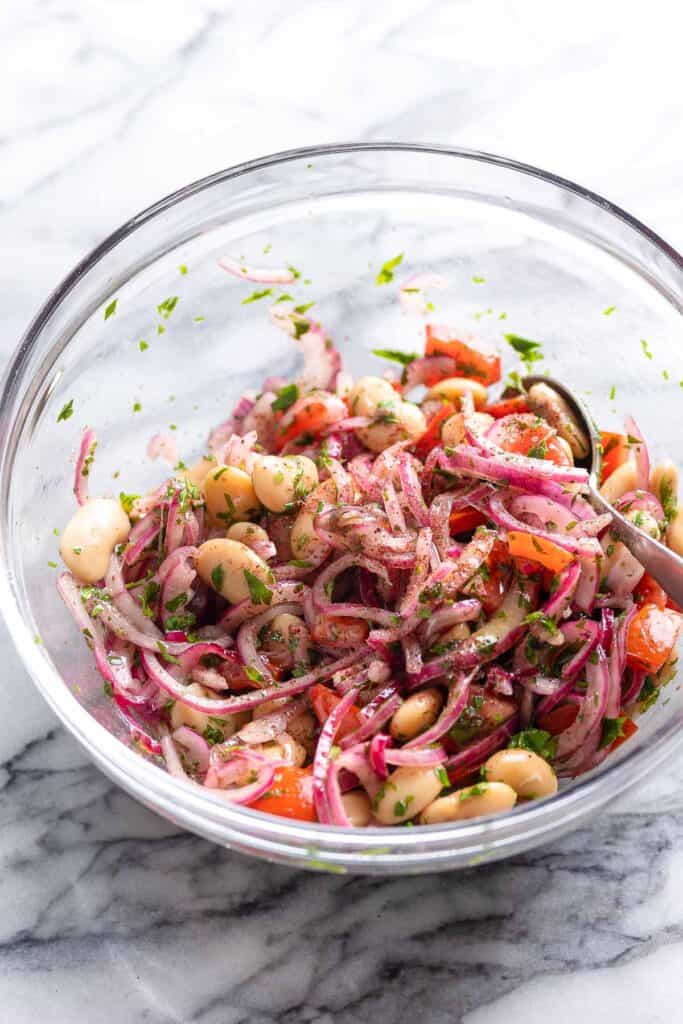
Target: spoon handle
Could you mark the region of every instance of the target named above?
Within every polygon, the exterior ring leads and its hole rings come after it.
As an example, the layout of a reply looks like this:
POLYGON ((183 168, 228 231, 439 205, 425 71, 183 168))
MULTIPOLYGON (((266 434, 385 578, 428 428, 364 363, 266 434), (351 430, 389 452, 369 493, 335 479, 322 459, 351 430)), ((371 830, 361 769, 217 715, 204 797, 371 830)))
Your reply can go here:
POLYGON ((610 505, 595 488, 591 488, 592 504, 602 512, 607 512, 614 518, 610 530, 630 551, 646 570, 663 588, 667 593, 679 606, 683 606, 683 559, 664 545, 636 527, 610 505))

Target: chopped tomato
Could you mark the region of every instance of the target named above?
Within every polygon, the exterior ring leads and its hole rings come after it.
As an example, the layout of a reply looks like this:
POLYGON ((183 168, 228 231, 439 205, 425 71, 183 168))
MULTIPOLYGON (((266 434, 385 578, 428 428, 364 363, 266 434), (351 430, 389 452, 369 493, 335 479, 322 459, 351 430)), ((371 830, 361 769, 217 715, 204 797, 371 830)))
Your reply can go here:
POLYGON ((491 439, 503 450, 533 458, 544 459, 560 466, 573 464, 571 457, 553 429, 546 421, 531 413, 520 413, 502 417, 491 430, 491 439))
POLYGON ((441 440, 441 432, 443 425, 456 411, 455 406, 450 402, 444 402, 438 410, 431 418, 424 433, 415 444, 415 454, 421 461, 425 460, 433 448, 440 444, 441 440))
POLYGON ((508 587, 511 567, 507 547, 504 542, 496 540, 488 557, 480 568, 461 590, 480 601, 487 615, 491 615, 498 609, 502 602, 508 587))
POLYGON ((510 415, 529 413, 530 411, 526 398, 520 395, 506 399, 502 399, 497 402, 485 407, 482 411, 492 416, 496 419, 500 419, 510 415))
POLYGON ((672 651, 683 623, 683 616, 669 608, 661 609, 650 603, 642 606, 631 621, 627 638, 627 662, 630 666, 643 669, 649 673, 657 673, 668 659, 672 651))
POLYGON ((600 441, 602 449, 601 483, 604 483, 613 472, 628 460, 630 453, 627 436, 621 434, 607 431, 600 431, 600 441))
POLYGON ((495 350, 488 350, 475 344, 466 332, 447 326, 427 324, 426 329, 425 355, 446 355, 452 357, 456 362, 457 375, 476 379, 487 385, 495 383, 501 379, 501 357, 495 350))
POLYGON ((610 750, 613 751, 624 743, 633 735, 638 731, 638 727, 634 721, 630 718, 626 718, 622 726, 622 735, 617 738, 611 745, 610 750))
POLYGON ((558 735, 574 724, 579 712, 580 704, 566 703, 557 706, 548 712, 537 717, 536 722, 538 728, 544 730, 552 735, 558 735))
POLYGON ((646 604, 651 603, 662 609, 666 608, 668 598, 666 593, 653 577, 645 573, 634 590, 635 601, 639 604, 646 604))
POLYGON ((315 642, 324 646, 335 648, 344 648, 360 646, 365 642, 369 632, 369 627, 366 621, 360 618, 329 615, 318 615, 312 630, 312 636, 315 642))
POLYGON ((290 766, 284 766, 276 770, 273 783, 269 791, 249 806, 260 811, 280 816, 313 822, 317 821, 314 802, 312 766, 305 768, 290 766))
MULTIPOLYGON (((231 690, 237 692, 253 689, 257 689, 264 684, 255 679, 251 679, 245 674, 243 666, 236 660, 227 660, 220 666, 220 673, 226 680, 231 690)), ((264 656, 269 669, 275 681, 279 681, 283 674, 282 669, 276 664, 268 658, 264 656)))
POLYGON ((466 508, 461 510, 453 511, 450 516, 449 521, 450 532, 454 535, 471 532, 481 525, 485 524, 487 520, 484 514, 473 508, 466 508))
POLYGON ((473 741, 485 738, 518 711, 515 701, 511 698, 497 696, 485 691, 482 686, 472 686, 467 704, 457 721, 443 739, 444 745, 449 752, 459 751, 473 741))
MULTIPOLYGON (((321 684, 315 684, 308 692, 316 716, 321 726, 326 721, 333 709, 337 706, 341 699, 327 687, 321 684)), ((337 733, 337 739, 341 739, 358 729, 362 723, 359 709, 353 704, 344 716, 337 733)))
POLYGON ((510 530, 508 534, 508 548, 511 556, 517 558, 528 559, 538 563, 555 573, 559 573, 571 563, 574 556, 569 552, 550 541, 538 537, 533 534, 520 531, 510 530))
POLYGON ((311 399, 295 416, 284 431, 278 431, 275 438, 275 446, 279 452, 289 443, 299 438, 307 438, 314 439, 323 428, 328 425, 328 409, 325 403, 311 399))

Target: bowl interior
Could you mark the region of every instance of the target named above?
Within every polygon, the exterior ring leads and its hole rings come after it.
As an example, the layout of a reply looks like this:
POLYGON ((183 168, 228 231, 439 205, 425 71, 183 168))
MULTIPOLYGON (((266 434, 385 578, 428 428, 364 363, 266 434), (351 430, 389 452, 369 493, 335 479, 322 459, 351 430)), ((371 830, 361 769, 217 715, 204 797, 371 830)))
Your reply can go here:
MULTIPOLYGON (((315 302, 312 313, 327 327, 352 374, 381 373, 387 365, 370 353, 373 348, 422 349, 425 319, 401 312, 396 284, 413 273, 429 269, 447 276, 449 289, 431 293, 430 321, 461 324, 502 348, 505 371, 523 370, 503 334, 511 332, 542 342, 544 361, 533 368, 562 378, 586 398, 600 427, 619 429, 624 412, 635 414, 655 460, 668 456, 683 466, 680 419, 683 346, 680 342, 680 267, 656 242, 590 198, 508 165, 445 153, 363 149, 305 154, 216 178, 153 211, 87 263, 40 315, 9 377, 4 400, 3 547, 17 619, 10 623, 35 675, 63 716, 76 701, 107 729, 126 740, 89 656, 56 592, 59 531, 73 513, 72 475, 80 434, 86 424, 98 430, 99 445, 90 481, 91 494, 144 493, 167 476, 167 467, 146 457, 147 440, 156 432, 172 432, 185 463, 202 454, 210 427, 226 417, 240 394, 274 373, 289 376, 299 361, 294 343, 269 322, 268 308, 285 290, 299 303, 315 302), (224 253, 256 265, 293 265, 299 275, 294 285, 247 303, 243 300, 266 288, 234 279, 216 265, 224 253), (380 265, 401 253, 404 257, 392 284, 374 284, 380 265), (73 416, 57 423, 60 409, 73 399, 73 416), (170 316, 162 305, 168 298, 178 298, 170 316), (105 319, 105 307, 116 299, 116 311, 105 319)), ((617 759, 631 759, 681 722, 683 703, 676 682, 641 722, 638 735, 599 771, 609 771, 617 759)))

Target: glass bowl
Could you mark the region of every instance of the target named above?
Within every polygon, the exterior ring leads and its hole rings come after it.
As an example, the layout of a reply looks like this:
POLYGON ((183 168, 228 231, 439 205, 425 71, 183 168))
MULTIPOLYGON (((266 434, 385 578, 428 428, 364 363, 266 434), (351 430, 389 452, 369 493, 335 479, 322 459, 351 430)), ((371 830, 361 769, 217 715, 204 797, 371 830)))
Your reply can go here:
MULTIPOLYGON (((571 183, 509 160, 468 151, 398 144, 352 144, 290 151, 226 170, 181 189, 122 226, 78 265, 48 299, 26 333, 6 373, 1 401, 0 525, 2 610, 26 667, 50 706, 105 773, 139 800, 179 825, 230 848, 288 864, 339 872, 404 873, 459 867, 507 856, 555 838, 597 811, 671 756, 683 735, 683 700, 675 681, 640 722, 639 733, 594 772, 566 785, 554 799, 518 807, 504 816, 439 827, 342 830, 278 818, 230 805, 211 792, 185 785, 130 747, 73 623, 56 593, 57 531, 73 514, 72 473, 80 433, 86 424, 96 427, 101 440, 90 483, 92 494, 140 493, 164 478, 164 470, 145 456, 149 435, 173 427, 185 462, 201 454, 211 425, 221 420, 242 391, 274 373, 290 375, 298 358, 293 343, 267 321, 267 300, 241 303, 255 289, 218 269, 215 259, 225 252, 253 263, 290 263, 301 272, 294 289, 298 302, 316 301, 316 315, 333 335, 351 372, 380 372, 386 367, 369 352, 374 347, 420 348, 424 323, 400 312, 395 284, 377 288, 374 277, 382 263, 404 252, 401 275, 432 268, 449 277, 449 291, 434 293, 435 319, 464 323, 507 348, 501 337, 505 330, 543 341, 546 367, 586 396, 603 428, 614 427, 623 411, 634 410, 656 459, 668 455, 683 465, 681 418, 683 265, 681 257, 651 231, 616 207, 571 183), (73 416, 58 422, 59 411, 73 399, 73 416), (175 295, 178 303, 167 318, 162 303, 175 295), (105 319, 104 310, 116 298, 115 312, 105 319)), ((506 370, 515 369, 515 352, 506 351, 506 370)))

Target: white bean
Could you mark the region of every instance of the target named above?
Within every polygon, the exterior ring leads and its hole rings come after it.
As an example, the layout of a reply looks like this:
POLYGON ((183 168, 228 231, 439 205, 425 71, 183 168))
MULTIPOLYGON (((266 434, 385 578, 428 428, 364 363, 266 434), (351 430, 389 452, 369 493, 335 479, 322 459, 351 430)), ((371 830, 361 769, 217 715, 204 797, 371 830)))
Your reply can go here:
POLYGON ((665 459, 654 467, 650 474, 650 489, 659 499, 668 518, 674 514, 677 504, 678 488, 678 473, 675 465, 670 459, 665 459))
POLYGON ((228 527, 234 523, 247 521, 259 511, 260 505, 255 493, 251 478, 246 472, 238 468, 221 464, 210 471, 203 481, 203 489, 209 520, 212 525, 228 527))
POLYGON ((259 745, 258 749, 267 757, 272 760, 283 760, 289 765, 300 767, 304 765, 307 757, 307 753, 305 748, 289 734, 285 732, 278 735, 276 739, 269 743, 259 745))
POLYGON ((399 742, 407 741, 412 739, 434 724, 443 706, 443 698, 441 692, 436 688, 430 687, 410 695, 403 703, 394 714, 391 720, 390 731, 393 738, 399 742))
POLYGON ((290 613, 281 613, 274 618, 268 626, 262 646, 275 663, 284 667, 305 666, 309 664, 312 640, 310 632, 305 622, 299 617, 290 613))
POLYGON ((451 402, 458 408, 464 395, 470 392, 476 409, 482 408, 487 404, 488 396, 487 388, 479 382, 468 378, 453 377, 444 379, 433 386, 428 390, 425 399, 438 399, 451 402))
POLYGON ((67 567, 79 581, 92 584, 102 579, 106 574, 110 559, 116 545, 126 540, 130 530, 130 521, 117 500, 103 498, 93 498, 79 508, 62 532, 60 543, 60 554, 67 567))
MULTIPOLYGON (((214 724, 223 734, 224 739, 231 738, 238 726, 234 716, 212 716, 189 707, 179 701, 175 701, 171 710, 171 723, 174 730, 185 724, 203 736, 210 724, 214 724)), ((186 693, 196 697, 209 698, 215 696, 214 692, 196 683, 191 683, 186 688, 186 693)))
POLYGON ((414 817, 433 801, 444 786, 435 768, 401 766, 394 771, 384 783, 375 800, 374 808, 376 820, 383 825, 397 824, 414 817))
POLYGON ((189 483, 200 488, 208 473, 217 468, 217 459, 213 456, 204 456, 182 473, 182 474, 189 483))
POLYGON ((267 585, 273 580, 267 564, 246 545, 230 539, 217 538, 205 542, 200 546, 196 563, 197 571, 201 579, 230 602, 235 603, 250 597, 248 572, 267 585))
POLYGON ((511 787, 501 782, 481 782, 469 787, 458 790, 431 803, 423 812, 420 818, 420 824, 430 825, 474 818, 482 816, 503 813, 513 808, 518 796, 511 787))
POLYGON ((441 432, 441 442, 444 447, 455 447, 461 443, 465 437, 464 417, 462 413, 456 413, 443 424, 441 432))
POLYGON ((621 497, 628 492, 636 488, 637 480, 637 473, 635 465, 633 461, 629 461, 624 463, 615 470, 600 488, 600 493, 608 503, 613 504, 621 497))
POLYGON ((313 523, 321 502, 326 503, 335 503, 337 496, 336 485, 332 479, 328 479, 316 487, 306 499, 294 522, 290 534, 291 549, 295 559, 304 561, 324 554, 328 549, 328 545, 316 535, 313 523))
POLYGON ((318 483, 318 473, 315 463, 306 456, 286 456, 282 457, 267 455, 257 458, 252 475, 253 488, 259 500, 272 512, 283 512, 294 503, 305 498, 318 483))
POLYGON ((680 507, 670 521, 667 529, 666 538, 667 547, 683 558, 683 507, 680 507))
POLYGON ((349 398, 349 405, 352 416, 364 416, 372 418, 381 404, 389 408, 397 406, 400 398, 388 381, 378 377, 364 377, 359 379, 351 391, 349 398))
POLYGON ((484 772, 487 782, 498 782, 505 783, 515 791, 518 797, 526 799, 538 799, 555 794, 558 788, 557 778, 550 764, 534 752, 520 748, 513 748, 499 751, 493 754, 485 763, 484 772))
POLYGON ((342 795, 342 802, 346 813, 353 827, 364 827, 370 824, 372 817, 372 809, 370 800, 365 792, 361 790, 353 790, 342 795))
POLYGON ((364 445, 372 451, 379 452, 400 441, 415 441, 426 431, 426 420, 420 408, 412 403, 400 401, 394 392, 395 400, 378 407, 369 426, 356 429, 356 433, 364 445))
POLYGON ((226 534, 227 538, 244 544, 248 547, 252 548, 256 545, 264 545, 269 543, 270 539, 266 530, 257 524, 250 522, 236 522, 228 529, 226 534))

